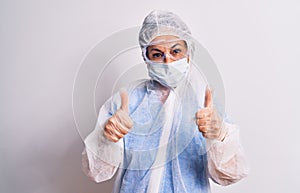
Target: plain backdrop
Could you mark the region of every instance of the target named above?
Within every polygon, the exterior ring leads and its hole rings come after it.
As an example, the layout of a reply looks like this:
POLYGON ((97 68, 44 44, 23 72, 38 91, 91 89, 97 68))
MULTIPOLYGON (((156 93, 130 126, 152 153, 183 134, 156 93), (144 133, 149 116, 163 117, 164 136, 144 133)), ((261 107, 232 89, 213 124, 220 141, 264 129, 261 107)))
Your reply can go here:
POLYGON ((0 0, 0 7, 0 120, 0 193, 7 193, 105 193, 110 191, 112 181, 97 184, 88 179, 81 170, 81 153, 84 147, 74 121, 72 109, 72 89, 77 70, 83 58, 95 44, 116 31, 133 26, 140 25, 144 17, 153 9, 162 9, 176 12, 190 27, 194 36, 209 52, 215 61, 222 76, 225 87, 226 101, 226 111, 240 127, 241 138, 251 169, 249 176, 238 183, 227 187, 212 184, 212 193, 248 193, 259 192, 264 193, 299 192, 300 187, 299 178, 300 169, 299 130, 298 122, 300 102, 299 70, 300 60, 300 3, 296 0, 220 0, 170 1, 154 0, 150 1, 130 0, 125 1, 73 0, 0 0))

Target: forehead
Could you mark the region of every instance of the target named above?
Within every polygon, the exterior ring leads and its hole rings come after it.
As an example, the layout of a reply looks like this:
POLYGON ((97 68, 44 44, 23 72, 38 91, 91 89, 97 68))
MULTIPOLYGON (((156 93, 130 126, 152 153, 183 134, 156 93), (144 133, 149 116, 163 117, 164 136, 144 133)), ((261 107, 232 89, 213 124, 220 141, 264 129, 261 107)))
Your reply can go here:
POLYGON ((175 36, 169 35, 161 35, 163 36, 159 36, 155 38, 150 42, 149 46, 154 47, 171 47, 176 44, 178 44, 184 46, 186 45, 184 40, 181 39, 175 36))

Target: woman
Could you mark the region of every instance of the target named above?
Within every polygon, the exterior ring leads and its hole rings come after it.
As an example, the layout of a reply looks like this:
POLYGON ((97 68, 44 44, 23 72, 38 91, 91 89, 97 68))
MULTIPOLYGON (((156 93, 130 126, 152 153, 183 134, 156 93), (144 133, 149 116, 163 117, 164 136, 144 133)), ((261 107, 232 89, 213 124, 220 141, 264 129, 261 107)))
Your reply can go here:
POLYGON ((238 131, 235 125, 227 121, 222 114, 215 108, 212 93, 205 81, 195 68, 191 61, 194 48, 190 31, 184 22, 177 16, 171 12, 159 11, 153 11, 145 19, 139 34, 139 41, 144 61, 147 65, 150 80, 137 81, 113 96, 101 107, 96 128, 85 140, 86 147, 82 154, 83 158, 83 170, 94 182, 100 182, 110 179, 117 173, 113 193, 156 193, 164 192, 173 193, 210 192, 209 178, 220 185, 228 185, 238 181, 247 175, 244 155, 238 139, 238 131))

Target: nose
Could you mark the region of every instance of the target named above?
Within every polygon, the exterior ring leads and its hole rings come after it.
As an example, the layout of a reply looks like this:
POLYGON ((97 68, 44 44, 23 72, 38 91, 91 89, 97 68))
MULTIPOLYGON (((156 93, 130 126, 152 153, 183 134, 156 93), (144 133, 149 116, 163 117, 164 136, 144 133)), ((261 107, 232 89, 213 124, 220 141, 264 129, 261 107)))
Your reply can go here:
POLYGON ((169 63, 173 62, 174 61, 170 55, 168 54, 166 54, 164 58, 164 63, 168 64, 169 63))

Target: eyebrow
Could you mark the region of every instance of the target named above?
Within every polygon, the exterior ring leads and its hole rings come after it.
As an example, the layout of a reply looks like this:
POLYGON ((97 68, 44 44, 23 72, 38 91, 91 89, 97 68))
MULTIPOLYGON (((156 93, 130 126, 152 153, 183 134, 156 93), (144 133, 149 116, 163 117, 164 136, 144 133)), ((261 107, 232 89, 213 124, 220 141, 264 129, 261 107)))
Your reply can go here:
POLYGON ((164 52, 162 51, 157 48, 152 48, 151 47, 150 52, 153 51, 164 52))
POLYGON ((180 43, 177 43, 170 48, 173 48, 177 46, 177 45, 182 46, 180 43))
MULTIPOLYGON (((160 50, 161 49, 156 48, 152 48, 151 47, 150 52, 153 51, 164 52, 160 50)), ((171 46, 171 50, 172 49, 177 46, 180 45, 178 46, 183 46, 179 43, 174 44, 176 45, 171 46)))

